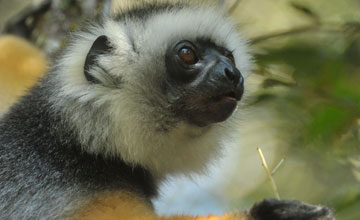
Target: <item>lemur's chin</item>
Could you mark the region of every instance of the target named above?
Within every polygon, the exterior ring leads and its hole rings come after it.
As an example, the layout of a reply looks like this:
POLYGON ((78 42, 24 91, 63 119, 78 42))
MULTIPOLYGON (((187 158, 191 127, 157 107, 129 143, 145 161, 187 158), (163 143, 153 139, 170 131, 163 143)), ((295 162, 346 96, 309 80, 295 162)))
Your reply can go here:
POLYGON ((197 103, 197 105, 193 105, 193 110, 189 111, 187 116, 191 123, 201 127, 209 126, 209 125, 225 121, 232 115, 235 110, 237 106, 238 101, 236 98, 227 96, 222 96, 220 97, 207 99, 206 102, 204 99, 202 103, 197 103))
POLYGON ((210 123, 215 123, 222 122, 228 119, 232 114, 236 108, 237 104, 237 99, 227 96, 222 96, 219 100, 213 101, 209 104, 206 110, 208 113, 207 121, 210 123))
POLYGON ((210 98, 206 98, 202 97, 202 99, 196 99, 201 100, 192 107, 198 111, 192 111, 192 122, 200 126, 204 126, 225 121, 232 115, 236 108, 238 103, 241 99, 244 91, 243 86, 229 91, 224 92, 220 92, 220 95, 212 96, 210 98))

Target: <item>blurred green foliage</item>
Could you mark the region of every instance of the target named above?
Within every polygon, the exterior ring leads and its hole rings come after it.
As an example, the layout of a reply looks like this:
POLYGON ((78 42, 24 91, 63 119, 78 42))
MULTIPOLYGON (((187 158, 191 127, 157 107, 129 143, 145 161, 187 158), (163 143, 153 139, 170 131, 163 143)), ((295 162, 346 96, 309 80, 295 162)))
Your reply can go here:
MULTIPOLYGON (((275 63, 285 63, 295 69, 292 76, 296 83, 288 87, 287 94, 280 96, 273 96, 276 102, 281 102, 284 112, 289 105, 296 105, 299 112, 292 112, 295 114, 301 114, 306 112, 309 121, 306 126, 303 137, 310 141, 314 141, 320 139, 325 143, 335 147, 336 140, 338 140, 354 126, 356 126, 360 115, 360 68, 353 65, 351 60, 347 58, 347 52, 349 48, 344 48, 344 52, 338 54, 332 50, 330 42, 328 42, 311 34, 307 40, 305 36, 302 40, 295 40, 281 48, 273 49, 267 49, 267 54, 263 55, 258 55, 256 58, 263 71, 267 72, 266 68, 275 63)), ((270 90, 275 86, 287 86, 281 81, 275 82, 273 78, 270 87, 266 79, 264 85, 264 90, 270 90)), ((346 143, 343 147, 349 147, 346 143)), ((271 79, 271 73, 266 72, 270 75, 271 79)))
MULTIPOLYGON (((262 88, 256 93, 254 106, 264 107, 274 110, 276 116, 286 121, 286 129, 282 135, 291 137, 285 152, 291 160, 303 160, 310 169, 304 169, 285 164, 284 171, 280 171, 275 178, 279 183, 279 191, 283 191, 283 195, 320 203, 325 203, 336 210, 337 218, 341 220, 353 220, 360 219, 360 181, 359 176, 360 144, 360 21, 341 19, 335 22, 330 22, 316 13, 311 4, 300 4, 301 1, 287 1, 290 10, 294 9, 311 19, 306 25, 268 34, 255 38, 255 49, 262 51, 255 56, 258 67, 255 73, 263 76, 262 88), (317 198, 306 197, 303 193, 307 191, 304 187, 312 187, 313 193, 318 195, 317 198), (293 181, 297 174, 302 176, 298 182, 293 181), (299 192, 286 192, 290 188, 299 192)), ((266 181, 254 192, 250 194, 250 198, 264 198, 264 189, 271 196, 270 182, 266 181)), ((360 11, 360 3, 348 0, 346 2, 360 11)), ((323 1, 323 8, 332 8, 332 5, 323 1)), ((312 4, 319 6, 319 2, 312 4)))

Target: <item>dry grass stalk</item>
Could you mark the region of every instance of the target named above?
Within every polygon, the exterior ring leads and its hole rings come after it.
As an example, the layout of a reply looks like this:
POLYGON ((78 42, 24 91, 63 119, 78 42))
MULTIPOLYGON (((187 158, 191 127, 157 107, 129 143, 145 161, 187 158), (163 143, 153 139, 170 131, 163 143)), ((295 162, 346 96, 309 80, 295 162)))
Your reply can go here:
MULTIPOLYGON (((259 153, 262 163, 263 166, 267 174, 269 179, 270 179, 271 184, 276 198, 280 200, 280 196, 276 185, 271 173, 269 169, 268 168, 266 161, 262 152, 259 146, 257 149, 259 153)), ((278 168, 281 164, 279 163, 280 165, 278 165, 276 169, 278 168)), ((274 171, 276 171, 275 169, 274 171)))

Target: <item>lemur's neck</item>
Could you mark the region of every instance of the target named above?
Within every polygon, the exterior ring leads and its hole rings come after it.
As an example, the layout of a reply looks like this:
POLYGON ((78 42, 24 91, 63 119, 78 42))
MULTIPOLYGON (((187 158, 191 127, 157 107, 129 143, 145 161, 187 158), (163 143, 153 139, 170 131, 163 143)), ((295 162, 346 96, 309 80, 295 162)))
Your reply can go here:
POLYGON ((61 114, 52 110, 51 106, 48 101, 49 92, 48 89, 42 86, 37 86, 31 90, 30 94, 11 109, 4 117, 0 126, 0 131, 3 140, 9 142, 13 141, 12 137, 17 135, 23 137, 22 143, 17 146, 24 146, 18 150, 19 155, 24 155, 22 161, 26 164, 28 159, 25 155, 35 154, 38 159, 37 164, 44 169, 44 180, 49 173, 59 173, 58 178, 54 183, 61 184, 61 183, 81 185, 85 189, 93 191, 104 190, 128 189, 145 197, 150 198, 156 195, 157 191, 153 177, 149 171, 140 166, 126 164, 121 158, 107 158, 101 155, 96 155, 85 152, 76 137, 76 135, 71 126, 66 125, 61 118, 61 114), (34 149, 29 149, 29 146, 35 146, 34 149), (6 127, 6 124, 11 124, 11 127, 6 127))

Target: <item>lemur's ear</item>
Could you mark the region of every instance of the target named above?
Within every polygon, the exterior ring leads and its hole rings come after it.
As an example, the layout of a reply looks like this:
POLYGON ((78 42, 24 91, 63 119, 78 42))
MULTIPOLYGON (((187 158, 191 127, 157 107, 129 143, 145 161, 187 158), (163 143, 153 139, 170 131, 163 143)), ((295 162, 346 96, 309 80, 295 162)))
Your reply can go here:
POLYGON ((95 40, 86 57, 84 68, 84 73, 87 80, 92 83, 99 83, 99 80, 92 75, 91 75, 90 71, 92 67, 96 65, 97 63, 98 56, 104 54, 109 53, 112 49, 112 48, 108 40, 107 36, 103 35, 101 36, 100 36, 95 40))

